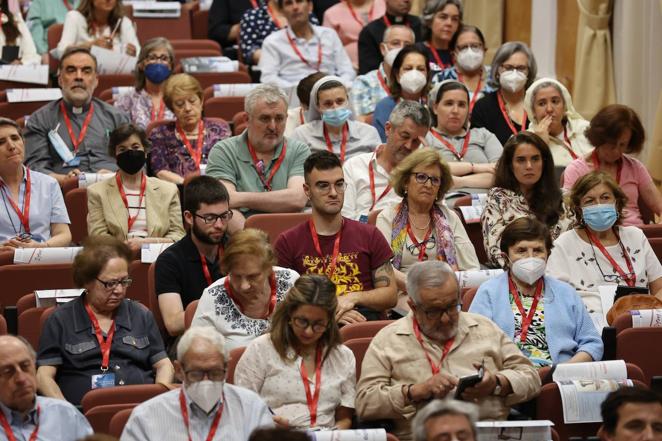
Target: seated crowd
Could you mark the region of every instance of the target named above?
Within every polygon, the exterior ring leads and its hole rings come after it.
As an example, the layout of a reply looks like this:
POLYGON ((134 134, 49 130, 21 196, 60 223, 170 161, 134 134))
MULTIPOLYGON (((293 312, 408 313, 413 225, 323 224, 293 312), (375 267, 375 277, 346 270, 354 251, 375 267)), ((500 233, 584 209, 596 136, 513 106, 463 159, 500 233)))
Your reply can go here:
MULTIPOLYGON (((32 113, 23 125, 0 116, 0 252, 72 245, 72 216, 65 205, 64 187, 88 174, 99 178, 87 188, 87 235, 72 263, 73 284, 84 293, 44 315, 38 349, 20 337, 0 335, 0 439, 82 440, 93 429, 77 408, 88 391, 116 386, 161 383, 172 389, 137 405, 124 427, 121 440, 174 439, 299 439, 284 429, 344 429, 383 424, 401 440, 477 439, 477 420, 505 420, 513 413, 527 414, 529 402, 540 394, 543 368, 565 363, 601 361, 605 350, 595 316, 604 317, 601 286, 643 288, 662 301, 662 266, 642 228, 649 212, 662 217, 662 197, 645 165, 630 154, 642 152, 645 132, 636 111, 624 105, 606 105, 589 122, 576 111, 568 88, 552 78, 538 78, 535 56, 524 42, 506 42, 498 48, 490 66, 485 65, 486 41, 480 29, 464 23, 461 0, 427 0, 421 18, 411 14, 411 2, 384 0, 313 1, 309 0, 212 0, 208 35, 262 76, 244 96, 245 130, 204 112, 206 93, 196 75, 180 72, 172 42, 162 37, 141 41, 122 0, 33 0, 26 21, 1 0, 0 46, 19 46, 15 63, 34 64, 48 59, 47 28, 56 22, 64 25, 57 47, 57 81, 63 96, 32 113), (95 55, 101 48, 136 57, 135 85, 108 103, 96 97, 101 72, 95 55), (153 265, 155 305, 144 305, 126 296, 133 280, 129 266, 150 244, 165 244, 153 265), (340 332, 376 320, 391 320, 374 333, 360 364, 340 332), (458 273, 489 268, 504 271, 479 285, 472 300, 466 302, 458 273), (482 211, 477 225, 470 226, 460 207, 468 201, 482 211), (455 395, 461 378, 483 367, 482 379, 455 395), (262 215, 278 233, 274 238, 253 225, 262 215)), ((647 390, 623 389, 612 393, 602 405, 604 440, 628 439, 635 420, 642 431, 662 428, 662 398, 647 390)))

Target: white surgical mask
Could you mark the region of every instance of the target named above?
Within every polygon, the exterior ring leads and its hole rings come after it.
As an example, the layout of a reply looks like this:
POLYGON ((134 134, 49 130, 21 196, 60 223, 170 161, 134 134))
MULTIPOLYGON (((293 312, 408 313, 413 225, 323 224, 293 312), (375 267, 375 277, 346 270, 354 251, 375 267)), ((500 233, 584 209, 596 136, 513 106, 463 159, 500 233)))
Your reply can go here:
POLYGON ((424 88, 427 83, 427 79, 426 75, 419 71, 414 69, 406 72, 400 76, 400 84, 403 91, 413 94, 418 93, 424 88))
POLYGON ((209 413, 213 408, 222 398, 222 393, 224 382, 220 381, 203 380, 187 385, 186 386, 186 393, 192 401, 207 413, 209 413))
POLYGON ((384 56, 384 61, 388 66, 392 66, 395 59, 401 50, 403 48, 395 48, 388 50, 388 51, 384 56))
POLYGON ((520 280, 530 285, 534 284, 539 279, 544 275, 546 267, 546 260, 536 257, 529 257, 527 258, 520 259, 512 263, 511 270, 514 276, 520 280))
POLYGON ((475 50, 470 47, 467 47, 459 52, 457 56, 456 60, 459 66, 463 69, 467 71, 472 71, 478 69, 482 65, 484 58, 484 51, 480 50, 475 50))
POLYGON ((510 70, 504 72, 500 74, 499 80, 501 87, 510 92, 513 93, 520 91, 525 85, 527 80, 527 76, 523 73, 517 70, 510 70))

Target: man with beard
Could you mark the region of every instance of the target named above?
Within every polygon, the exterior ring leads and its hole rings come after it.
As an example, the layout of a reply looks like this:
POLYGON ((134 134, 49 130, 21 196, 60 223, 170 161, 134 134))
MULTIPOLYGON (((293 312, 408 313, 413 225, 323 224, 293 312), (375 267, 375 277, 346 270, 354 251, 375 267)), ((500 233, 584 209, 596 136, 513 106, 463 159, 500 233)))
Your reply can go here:
POLYGON ((184 218, 189 227, 190 232, 185 237, 165 250, 158 258, 155 264, 155 287, 161 313, 166 329, 171 336, 179 336, 185 331, 184 311, 187 305, 200 298, 204 289, 222 276, 219 264, 224 245, 227 241, 226 230, 233 213, 229 208, 229 196, 226 187, 216 179, 206 176, 199 176, 190 180, 184 190, 184 218))
POLYGON ((461 398, 479 405, 480 420, 506 419, 511 405, 529 400, 539 392, 541 385, 540 379, 534 367, 511 340, 490 320, 480 315, 461 312, 460 290, 453 270, 447 263, 439 261, 425 261, 413 265, 407 275, 407 289, 411 311, 407 316, 382 329, 372 340, 363 361, 361 377, 357 385, 356 410, 361 420, 391 419, 395 422, 394 434, 401 440, 412 440, 411 420, 430 399, 452 397, 461 377, 475 374, 484 363, 484 375, 482 380, 474 386, 466 389, 461 398))

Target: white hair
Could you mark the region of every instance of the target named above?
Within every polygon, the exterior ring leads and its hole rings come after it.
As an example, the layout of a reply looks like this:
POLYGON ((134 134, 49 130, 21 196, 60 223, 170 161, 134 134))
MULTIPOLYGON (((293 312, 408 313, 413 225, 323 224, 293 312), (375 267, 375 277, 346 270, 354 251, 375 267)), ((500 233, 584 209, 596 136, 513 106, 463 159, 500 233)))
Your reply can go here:
POLYGON ((228 351, 225 344, 225 337, 212 326, 193 326, 184 332, 177 345, 177 360, 181 363, 185 355, 190 348, 194 340, 198 338, 206 340, 216 347, 223 356, 225 362, 228 362, 228 351))
POLYGON ((244 103, 244 109, 250 116, 256 104, 259 99, 263 99, 268 105, 272 105, 282 101, 287 109, 288 105, 288 100, 287 96, 278 86, 271 84, 260 84, 254 88, 246 95, 244 103))
POLYGON ((415 42, 415 34, 413 30, 413 29, 406 25, 394 24, 394 25, 387 27, 383 34, 383 38, 382 41, 383 43, 387 43, 389 39, 390 35, 393 30, 405 30, 409 32, 411 36, 413 41, 415 42))
POLYGON ((418 262, 411 266, 407 274, 406 283, 407 293, 415 304, 419 305, 421 300, 419 294, 420 288, 429 288, 442 286, 447 282, 449 278, 456 278, 455 274, 451 266, 446 262, 434 260, 430 260, 422 262, 418 262))
POLYGON ((425 426, 426 422, 432 418, 439 417, 446 415, 462 415, 466 417, 469 422, 475 439, 476 435, 476 423, 479 417, 478 406, 472 403, 449 399, 442 400, 436 399, 430 402, 423 408, 417 412, 412 422, 412 429, 414 441, 427 441, 427 432, 425 426))

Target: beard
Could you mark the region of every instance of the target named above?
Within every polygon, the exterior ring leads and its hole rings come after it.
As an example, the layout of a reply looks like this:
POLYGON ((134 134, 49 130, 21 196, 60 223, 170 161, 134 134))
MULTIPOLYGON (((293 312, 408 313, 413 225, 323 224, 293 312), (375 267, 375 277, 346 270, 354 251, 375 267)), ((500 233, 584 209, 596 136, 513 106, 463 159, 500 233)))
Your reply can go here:
POLYGON ((457 333, 458 326, 457 322, 452 325, 447 327, 431 326, 426 326, 419 322, 419 326, 422 332, 429 338, 434 341, 440 342, 444 342, 450 339, 454 338, 457 333))
POLYGON ((218 239, 214 239, 207 233, 203 231, 193 222, 192 229, 192 234, 200 241, 207 244, 212 245, 216 245, 220 244, 223 240, 225 231, 220 235, 218 239))

